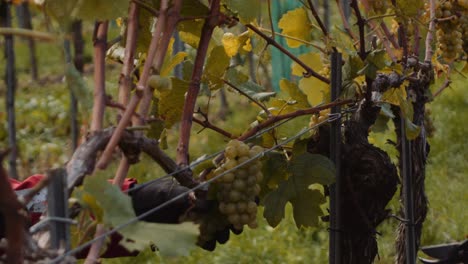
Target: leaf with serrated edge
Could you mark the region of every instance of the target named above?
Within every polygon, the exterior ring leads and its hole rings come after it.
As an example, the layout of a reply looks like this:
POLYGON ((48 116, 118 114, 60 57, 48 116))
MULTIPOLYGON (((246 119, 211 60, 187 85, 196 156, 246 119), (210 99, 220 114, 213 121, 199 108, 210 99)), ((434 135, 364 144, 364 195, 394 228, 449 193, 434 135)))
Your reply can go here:
POLYGON ((229 65, 230 59, 226 53, 223 46, 216 46, 211 52, 207 60, 202 79, 205 84, 206 82, 211 90, 221 88, 223 84, 222 78, 229 65))
POLYGON ((310 185, 314 183, 326 184, 330 184, 334 182, 335 174, 335 168, 333 163, 326 157, 322 155, 305 152, 297 156, 293 156, 288 167, 288 171, 294 176, 295 181, 298 185, 303 186, 306 188, 310 185))
POLYGON ((282 91, 288 94, 292 99, 297 101, 297 105, 295 105, 299 108, 307 108, 311 106, 308 102, 307 95, 304 94, 295 83, 289 81, 289 80, 285 79, 281 79, 279 84, 281 91, 282 91))
MULTIPOLYGON (((323 63, 322 63, 320 54, 316 52, 310 52, 308 53, 299 55, 298 58, 300 60, 313 70, 317 72, 321 70, 323 67, 323 63)), ((293 75, 298 76, 303 76, 304 70, 305 72, 304 68, 295 62, 293 62, 291 66, 292 72, 293 75)))
POLYGON ((307 97, 309 104, 313 106, 317 106, 317 105, 325 102, 327 97, 325 96, 329 93, 330 89, 330 85, 321 81, 316 78, 311 77, 309 78, 302 78, 299 82, 299 87, 302 92, 307 95, 307 97))
MULTIPOLYGON (((295 38, 307 41, 311 41, 311 31, 312 27, 306 12, 305 8, 299 8, 289 11, 282 16, 278 23, 278 27, 282 30, 281 33, 295 38)), ((299 47, 305 43, 299 41, 288 38, 285 39, 289 47, 294 48, 299 47)))
POLYGON ((184 96, 188 89, 189 83, 185 81, 175 78, 171 78, 172 84, 172 88, 170 92, 162 94, 159 103, 159 114, 162 119, 165 120, 165 128, 171 128, 174 124, 180 120, 182 113, 183 106, 184 102, 184 96))
MULTIPOLYGON (((130 250, 142 250, 152 242, 155 242, 161 254, 166 256, 187 255, 191 249, 195 247, 198 234, 198 229, 196 225, 192 223, 174 224, 164 224, 148 223, 139 221, 119 230, 122 235, 127 238, 133 240, 132 242, 126 241, 125 246, 130 250)), ((123 193, 118 187, 107 182, 105 175, 95 175, 92 177, 87 177, 84 182, 82 191, 96 198, 97 202, 104 212, 104 222, 106 226, 115 227, 128 222, 136 217, 132 207, 131 198, 123 193)))
POLYGON ((320 204, 326 202, 324 197, 319 190, 313 190, 307 189, 297 193, 296 197, 290 200, 293 207, 293 215, 297 228, 306 227, 310 227, 317 226, 319 222, 319 217, 323 215, 323 211, 320 207, 320 204))
POLYGON ((284 217, 286 204, 291 196, 294 194, 289 193, 293 190, 289 185, 289 181, 284 182, 275 190, 266 195, 263 201, 264 208, 264 216, 270 226, 275 227, 279 224, 284 217))

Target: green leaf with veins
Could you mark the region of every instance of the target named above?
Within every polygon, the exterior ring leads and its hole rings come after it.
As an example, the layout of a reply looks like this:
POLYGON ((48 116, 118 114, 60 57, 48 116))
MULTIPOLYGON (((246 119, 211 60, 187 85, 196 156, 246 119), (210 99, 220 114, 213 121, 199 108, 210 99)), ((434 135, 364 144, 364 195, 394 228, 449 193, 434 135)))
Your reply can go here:
POLYGON ((366 57, 365 64, 364 68, 358 71, 358 74, 361 75, 363 74, 372 79, 376 79, 377 71, 383 69, 386 65, 387 67, 388 56, 385 50, 374 50, 366 57))
POLYGON ((290 198, 294 196, 294 191, 293 187, 290 187, 290 181, 285 181, 279 185, 278 188, 271 192, 266 195, 263 201, 264 211, 263 215, 267 221, 270 226, 275 227, 279 224, 284 217, 285 211, 285 207, 290 198))
POLYGON ((304 191, 298 192, 296 196, 290 200, 290 201, 293 206, 293 215, 297 228, 317 226, 319 222, 319 217, 323 215, 323 212, 319 205, 325 202, 325 198, 319 190, 315 190, 305 189, 304 191))
POLYGON ((246 24, 250 23, 254 21, 259 17, 261 8, 261 2, 259 1, 243 0, 225 0, 221 1, 226 5, 228 9, 237 14, 239 18, 241 23, 246 24))
POLYGON ((171 80, 172 84, 172 88, 169 92, 165 93, 161 93, 160 97, 159 106, 159 114, 161 118, 165 121, 165 128, 171 128, 174 124, 180 120, 182 113, 185 96, 185 94, 188 90, 189 82, 172 77, 171 80))
POLYGON ((324 185, 333 183, 335 176, 335 167, 332 161, 323 155, 315 154, 305 152, 297 156, 293 156, 289 163, 288 170, 294 177, 296 183, 302 186, 306 186, 307 187, 312 184, 317 183, 324 184, 324 185))
MULTIPOLYGON (((157 246, 161 254, 167 256, 188 255, 189 251, 194 248, 198 234, 198 228, 194 223, 172 224, 165 224, 149 223, 141 221, 137 221, 119 230, 124 237, 131 240, 123 240, 124 246, 131 251, 136 250, 142 250, 149 245, 154 242, 157 246)), ((132 205, 131 198, 123 193, 118 187, 107 182, 106 177, 102 172, 92 177, 87 177, 84 182, 81 193, 87 196, 95 198, 97 205, 103 210, 103 222, 108 227, 115 227, 127 223, 136 218, 132 205)), ((81 202, 86 204, 86 200, 81 200, 81 202)))
POLYGON ((281 91, 282 91, 288 94, 293 100, 297 101, 296 107, 300 108, 309 108, 310 106, 309 101, 308 103, 307 95, 302 92, 299 88, 297 84, 286 79, 281 79, 279 84, 281 91))

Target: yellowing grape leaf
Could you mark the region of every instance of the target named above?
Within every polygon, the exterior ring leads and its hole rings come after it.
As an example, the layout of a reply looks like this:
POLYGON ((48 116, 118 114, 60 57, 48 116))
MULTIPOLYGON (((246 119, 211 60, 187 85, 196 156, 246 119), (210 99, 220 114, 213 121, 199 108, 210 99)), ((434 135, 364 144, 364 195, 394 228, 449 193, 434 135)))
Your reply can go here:
POLYGON ((182 21, 177 24, 177 28, 179 32, 179 36, 181 40, 192 47, 196 49, 198 46, 200 39, 201 32, 204 22, 205 21, 201 19, 198 19, 194 20, 190 20, 182 21))
MULTIPOLYGON (((278 23, 278 28, 282 29, 281 33, 292 37, 307 41, 311 41, 311 31, 312 27, 306 12, 304 8, 298 8, 287 12, 287 13, 282 16, 278 23)), ((289 38, 285 38, 289 47, 294 48, 300 47, 303 43, 289 38)))
POLYGON ((307 108, 311 106, 308 102, 307 97, 299 88, 296 84, 285 79, 281 79, 279 84, 281 91, 282 91, 288 94, 293 100, 297 101, 297 105, 295 105, 299 108, 307 108))
MULTIPOLYGON (((308 67, 312 68, 313 70, 317 72, 321 70, 324 67, 319 53, 315 52, 309 52, 311 53, 302 54, 298 56, 298 59, 305 63, 308 67)), ((302 76, 305 71, 300 65, 295 62, 293 62, 291 66, 292 72, 293 75, 298 76, 302 76)))
POLYGON ((315 78, 311 77, 309 78, 302 78, 299 82, 299 87, 303 93, 307 95, 307 98, 310 105, 315 106, 319 104, 327 101, 329 99, 325 96, 330 93, 330 86, 327 84, 315 78))
POLYGON ((183 62, 187 56, 187 53, 185 52, 178 52, 177 54, 173 56, 169 59, 165 61, 161 69, 160 74, 162 76, 168 76, 172 73, 171 72, 178 64, 183 62))
POLYGON ((185 81, 175 78, 171 78, 172 84, 172 89, 167 93, 162 93, 159 103, 159 114, 161 118, 165 121, 165 128, 171 128, 175 123, 179 121, 182 114, 183 107, 184 101, 184 96, 188 88, 189 83, 185 81))
MULTIPOLYGON (((172 224, 160 224, 143 222, 135 219, 136 216, 132 206, 131 198, 123 193, 118 187, 107 182, 105 175, 95 175, 85 179, 82 190, 84 195, 94 197, 98 206, 103 210, 103 222, 108 227, 116 227, 132 221, 129 225, 119 230, 119 233, 133 241, 123 240, 124 246, 131 251, 136 250, 142 250, 153 242, 157 245, 160 254, 168 256, 187 255, 195 246, 198 234, 198 228, 194 223, 172 224)), ((86 200, 81 200, 82 203, 86 203, 86 200)))
POLYGON ((205 68, 203 73, 202 80, 204 83, 208 84, 208 87, 212 90, 218 89, 222 87, 223 83, 222 78, 229 65, 230 59, 226 53, 223 46, 217 46, 212 49, 210 54, 207 60, 205 68))
POLYGON ((235 56, 238 52, 240 46, 240 42, 238 37, 233 34, 233 33, 228 32, 224 34, 222 39, 222 43, 225 51, 228 56, 231 57, 235 56))
POLYGON ((400 104, 401 98, 406 98, 407 96, 405 87, 407 86, 407 81, 404 81, 404 82, 401 86, 397 88, 393 88, 386 91, 384 93, 381 100, 384 102, 390 103, 390 104, 399 106, 400 104))

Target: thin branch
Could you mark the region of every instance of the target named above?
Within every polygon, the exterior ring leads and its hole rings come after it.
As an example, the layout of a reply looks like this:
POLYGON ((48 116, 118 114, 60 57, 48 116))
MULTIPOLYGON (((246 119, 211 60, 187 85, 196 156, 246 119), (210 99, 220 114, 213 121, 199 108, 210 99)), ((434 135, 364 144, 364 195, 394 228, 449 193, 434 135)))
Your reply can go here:
POLYGON ((260 27, 258 27, 258 29, 265 32, 270 33, 273 35, 277 35, 283 37, 287 39, 295 40, 295 41, 303 43, 307 45, 309 45, 319 50, 323 53, 326 53, 325 49, 311 42, 298 38, 284 34, 276 32, 274 32, 268 29, 260 27))
POLYGON ((392 35, 391 33, 387 26, 384 22, 381 22, 380 25, 386 37, 391 43, 395 49, 399 49, 401 47, 398 44, 398 43, 394 37, 393 33, 392 35))
MULTIPOLYGON (((130 97, 131 88, 133 83, 132 78, 132 74, 134 67, 134 61, 138 31, 138 24, 139 8, 135 2, 130 2, 129 12, 127 20, 127 29, 126 44, 124 54, 123 65, 119 80, 119 102, 122 106, 127 105, 130 97)), ((120 187, 121 187, 128 173, 130 166, 128 158, 123 154, 121 154, 121 159, 118 168, 114 177, 113 183, 120 187)), ((121 109, 120 116, 125 111, 125 107, 121 109)), ((139 115, 138 118, 142 118, 139 115)))
POLYGON ((308 77, 312 76, 320 80, 325 83, 329 84, 330 80, 327 78, 319 74, 299 59, 273 39, 265 34, 256 27, 250 24, 247 24, 246 27, 252 30, 257 34, 261 36, 262 38, 266 40, 269 45, 272 45, 278 49, 290 58, 301 66, 306 72, 304 73, 304 77, 308 77))
POLYGON ((426 36, 425 47, 426 51, 425 56, 425 62, 430 64, 434 53, 433 48, 432 50, 433 35, 435 31, 435 11, 436 5, 435 0, 430 0, 430 21, 429 28, 428 32, 426 36))
POLYGON ((201 36, 199 43, 189 87, 185 100, 180 129, 180 136, 177 149, 176 161, 179 166, 187 166, 189 161, 188 152, 189 148, 190 134, 192 123, 192 119, 197 98, 200 88, 200 81, 203 70, 203 66, 208 49, 208 47, 213 31, 216 26, 220 24, 220 0, 212 0, 210 8, 210 16, 206 19, 202 29, 201 36))
POLYGON ((275 34, 276 34, 274 29, 274 25, 272 16, 271 5, 271 0, 269 0, 267 1, 268 5, 268 10, 269 20, 271 31, 272 36, 271 36, 274 40, 275 38, 275 34))
POLYGON ((449 87, 451 83, 450 79, 446 79, 444 83, 433 95, 434 98, 440 95, 445 89, 449 87))
POLYGON ((317 12, 317 11, 314 6, 312 2, 312 0, 307 0, 308 2, 309 7, 312 13, 320 28, 325 36, 328 36, 329 34, 327 29, 323 23, 317 12))
POLYGON ((214 125, 210 122, 205 114, 201 113, 204 118, 204 120, 201 120, 195 117, 193 117, 193 121, 196 123, 197 123, 205 128, 211 129, 212 130, 226 137, 231 139, 235 137, 230 133, 214 125))
POLYGON ((139 6, 140 6, 152 14, 153 16, 158 17, 160 13, 160 12, 149 5, 143 1, 139 0, 131 0, 131 2, 135 3, 139 6))
MULTIPOLYGON (((96 166, 99 169, 105 169, 110 161, 114 150, 120 140, 124 130, 128 125, 144 93, 144 91, 148 89, 148 80, 151 68, 158 46, 161 35, 164 28, 164 19, 159 19, 149 47, 147 54, 148 54, 138 83, 134 94, 131 98, 124 113, 115 130, 113 135, 96 166)), ((167 12, 168 4, 168 0, 162 0, 160 8, 161 12, 160 16, 167 12)))
POLYGON ((15 28, 5 27, 0 27, 0 35, 15 35, 17 36, 31 38, 43 41, 52 42, 57 40, 57 36, 48 33, 42 32, 26 29, 15 28))
POLYGON ((362 16, 358 5, 357 0, 352 0, 350 4, 352 9, 355 11, 355 14, 357 18, 357 23, 359 30, 359 55, 362 61, 366 59, 367 55, 365 43, 365 28, 366 22, 364 18, 362 16))
POLYGON ((95 26, 95 30, 96 34, 94 41, 94 82, 95 86, 94 91, 94 98, 92 115, 92 119, 90 129, 92 132, 96 131, 101 130, 103 126, 103 122, 105 107, 105 60, 107 44, 107 39, 108 21, 102 22, 96 22, 95 26))
POLYGON ((352 31, 350 26, 348 20, 347 20, 342 7, 341 4, 341 0, 336 0, 337 6, 342 20, 343 26, 345 30, 352 39, 354 43, 355 42, 357 41, 357 38, 352 31))
POLYGON ((322 110, 330 108, 336 106, 348 104, 354 101, 349 99, 345 100, 338 99, 336 101, 326 104, 308 109, 298 110, 297 111, 281 115, 273 116, 262 122, 258 125, 254 127, 247 131, 238 138, 238 140, 242 141, 254 135, 259 131, 268 127, 282 120, 293 118, 300 116, 319 113, 322 110))
POLYGON ((246 93, 241 90, 233 84, 228 81, 223 79, 223 82, 241 94, 246 97, 251 101, 257 105, 268 115, 270 115, 270 111, 262 104, 256 100, 246 93))

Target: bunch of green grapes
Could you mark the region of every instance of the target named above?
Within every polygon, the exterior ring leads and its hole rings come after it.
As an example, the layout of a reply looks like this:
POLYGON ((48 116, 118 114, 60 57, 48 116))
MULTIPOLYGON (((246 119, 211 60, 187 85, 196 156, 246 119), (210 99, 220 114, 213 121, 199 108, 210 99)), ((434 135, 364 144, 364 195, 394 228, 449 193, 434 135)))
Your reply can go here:
POLYGON ((329 114, 330 114, 330 108, 326 109, 325 109, 319 112, 319 114, 313 114, 310 119, 309 126, 311 128, 313 127, 317 124, 327 119, 329 114))
MULTIPOLYGON (((241 230, 244 225, 248 225, 251 228, 257 228, 256 216, 257 212, 257 205, 255 201, 256 196, 260 193, 260 186, 257 184, 262 181, 263 177, 261 170, 261 162, 257 160, 249 163, 217 179, 217 197, 219 204, 219 210, 222 214, 226 215, 228 220, 237 230, 241 230)), ((237 140, 231 140, 227 145, 224 153, 225 159, 214 171, 214 176, 218 175, 239 165, 254 157, 263 151, 263 148, 259 146, 254 146, 251 148, 246 144, 237 140)))
POLYGON ((461 30, 460 23, 460 13, 455 11, 455 4, 453 0, 442 0, 437 3, 436 11, 437 25, 437 36, 439 44, 438 48, 438 52, 444 60, 445 62, 449 63, 455 60, 460 53, 463 52, 463 40, 462 38, 463 34, 461 30))

